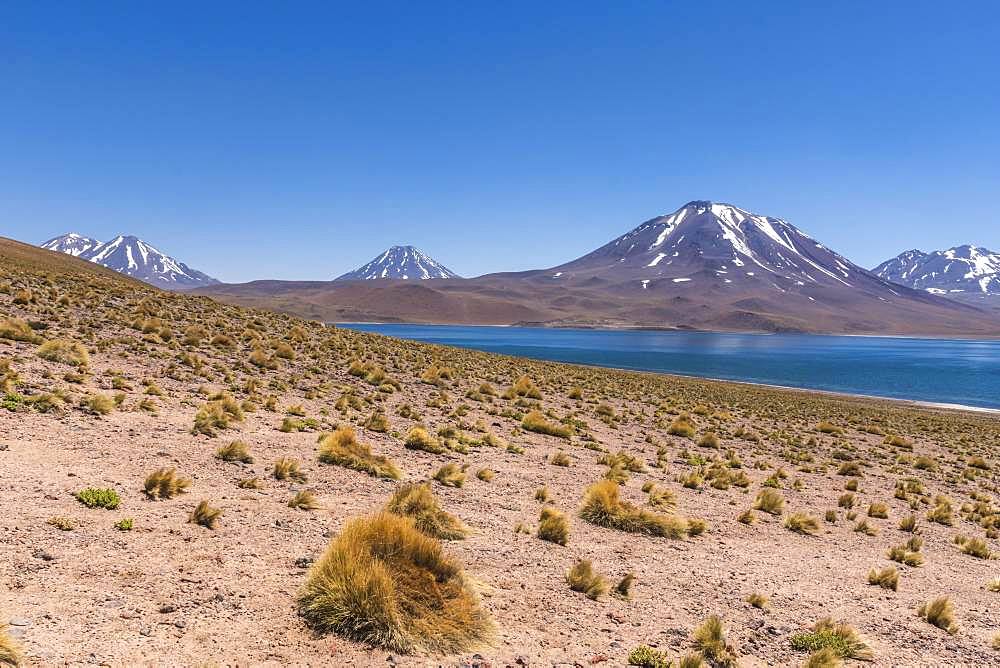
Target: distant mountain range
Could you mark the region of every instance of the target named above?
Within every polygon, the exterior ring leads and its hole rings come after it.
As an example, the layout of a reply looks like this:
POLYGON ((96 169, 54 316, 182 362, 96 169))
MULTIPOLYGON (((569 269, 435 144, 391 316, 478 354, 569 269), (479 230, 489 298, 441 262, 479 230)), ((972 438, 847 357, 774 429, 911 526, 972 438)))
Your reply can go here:
POLYGON ((346 273, 335 279, 339 281, 354 280, 374 280, 383 279, 418 280, 460 278, 457 274, 413 246, 393 246, 366 264, 353 271, 346 273))
POLYGON ((425 256, 408 264, 404 246, 391 249, 360 269, 330 282, 259 281, 237 285, 213 285, 199 291, 236 303, 276 309, 327 321, 359 320, 594 327, 635 327, 756 331, 785 331, 890 334, 1000 335, 1000 319, 995 313, 892 282, 853 263, 782 219, 755 214, 730 204, 694 200, 671 213, 655 217, 583 257, 548 269, 437 281, 359 280, 432 274, 432 267, 451 273, 425 256))
POLYGON ((186 265, 134 236, 120 235, 105 243, 76 233, 69 233, 49 240, 41 244, 42 248, 72 255, 162 288, 170 290, 187 289, 217 284, 218 280, 186 265))
POLYGON ((933 293, 967 301, 976 301, 993 298, 1000 299, 1000 254, 980 247, 965 245, 928 253, 918 250, 907 251, 873 268, 873 273, 894 283, 933 293))

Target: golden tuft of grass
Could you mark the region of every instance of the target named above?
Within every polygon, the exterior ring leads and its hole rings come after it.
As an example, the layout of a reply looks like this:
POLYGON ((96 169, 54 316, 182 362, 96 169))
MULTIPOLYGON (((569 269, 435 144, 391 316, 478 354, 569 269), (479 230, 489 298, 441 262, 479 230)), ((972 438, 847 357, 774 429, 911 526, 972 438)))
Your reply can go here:
POLYGON ((463 486, 466 478, 466 473, 459 465, 453 462, 449 462, 438 469, 432 478, 444 486, 459 488, 463 486))
POLYGON ((476 478, 484 482, 490 482, 494 479, 495 475, 495 471, 488 468, 484 468, 480 469, 476 472, 476 478))
POLYGON ((420 531, 434 538, 449 540, 456 540, 464 538, 468 535, 468 530, 457 517, 441 509, 428 483, 402 485, 392 496, 385 507, 385 511, 412 519, 416 528, 420 531))
POLYGON ((808 535, 817 535, 819 528, 819 521, 815 518, 805 513, 797 512, 789 515, 785 520, 784 524, 785 528, 797 533, 808 535))
POLYGON ((681 414, 675 418, 669 426, 667 430, 668 434, 689 438, 693 438, 695 434, 695 426, 692 418, 686 414, 681 414))
POLYGON ((869 584, 896 591, 898 586, 898 580, 899 576, 898 571, 895 567, 890 566, 880 570, 871 569, 867 579, 869 584))
POLYGON ((21 665, 22 659, 22 655, 19 646, 9 634, 7 625, 0 623, 0 666, 7 666, 16 667, 21 665))
POLYGON ((619 486, 615 482, 608 480, 603 480, 590 486, 586 492, 579 514, 584 520, 599 526, 634 533, 641 533, 654 536, 674 538, 682 538, 688 531, 688 523, 683 517, 656 513, 641 509, 620 498, 619 486))
POLYGON ((230 462, 253 463, 254 460, 246 443, 239 440, 235 440, 230 443, 217 449, 215 455, 219 459, 223 461, 230 462))
POLYGON ((42 340, 31 328, 28 322, 18 318, 6 317, 0 320, 0 339, 4 339, 32 343, 37 343, 42 340))
POLYGON ((727 642, 725 629, 720 617, 716 615, 711 615, 696 629, 693 635, 693 644, 695 649, 699 651, 702 657, 716 666, 727 667, 736 666, 737 657, 733 648, 727 642))
POLYGON ((844 665, 841 658, 834 648, 830 647, 824 647, 811 653, 803 664, 803 668, 839 668, 844 665))
POLYGON ((214 529, 220 516, 224 512, 220 509, 212 507, 207 500, 201 500, 189 516, 188 522, 200 525, 210 529, 214 529))
POLYGON ((287 507, 310 511, 318 509, 320 505, 315 493, 309 490, 299 490, 289 501, 287 507))
POLYGON ((581 559, 574 564, 566 574, 566 580, 571 590, 585 594, 588 598, 595 600, 607 593, 609 589, 609 582, 601 575, 594 572, 593 567, 590 561, 581 559))
POLYGON ((164 499, 169 499, 187 490, 191 483, 190 479, 178 477, 175 468, 169 468, 163 467, 147 475, 144 482, 144 490, 148 497, 155 500, 164 499))
POLYGON ((955 619, 954 606, 946 595, 945 597, 939 597, 925 603, 918 608, 917 614, 931 624, 946 631, 950 634, 955 634, 958 630, 958 626, 955 619))
POLYGON ((305 473, 301 471, 299 461, 295 459, 287 457, 282 457, 275 461, 272 471, 272 476, 278 480, 292 480, 298 482, 303 482, 307 479, 305 473))
POLYGON ((537 534, 538 538, 564 546, 568 543, 569 529, 569 522, 565 514, 558 510, 549 506, 545 506, 541 510, 537 534))
POLYGON ((227 394, 220 394, 200 407, 195 416, 192 434, 203 434, 211 437, 216 435, 216 430, 228 428, 232 421, 243 421, 244 413, 238 402, 231 396, 227 394))
POLYGON ((772 488, 765 488, 760 490, 753 504, 752 509, 759 510, 774 515, 780 515, 783 511, 785 499, 781 493, 772 488))
POLYGON ((521 427, 528 431, 554 436, 559 438, 568 439, 572 436, 569 428, 549 422, 541 412, 537 410, 532 410, 524 416, 521 427))
POLYGON ((66 339, 55 339, 43 342, 35 353, 42 359, 70 366, 85 367, 89 362, 89 355, 87 350, 81 343, 66 339))
POLYGON ((404 444, 407 449, 418 450, 429 452, 433 454, 443 454, 447 449, 433 436, 423 427, 419 426, 413 426, 408 433, 406 438, 404 444))
POLYGON ((489 641, 493 632, 492 622, 482 609, 458 562, 446 554, 437 540, 416 529, 412 520, 389 513, 354 519, 331 542, 323 556, 313 565, 297 600, 300 615, 318 633, 333 633, 390 651, 410 654, 420 652, 455 654, 489 641))
POLYGON ((764 594, 757 592, 753 592, 745 599, 747 603, 756 608, 761 609, 766 609, 769 605, 769 598, 764 594))
POLYGON ((366 473, 375 477, 397 480, 402 476, 398 467, 387 457, 373 455, 369 446, 358 442, 354 429, 348 426, 340 426, 333 432, 321 435, 318 440, 319 453, 318 458, 322 463, 342 466, 366 473))

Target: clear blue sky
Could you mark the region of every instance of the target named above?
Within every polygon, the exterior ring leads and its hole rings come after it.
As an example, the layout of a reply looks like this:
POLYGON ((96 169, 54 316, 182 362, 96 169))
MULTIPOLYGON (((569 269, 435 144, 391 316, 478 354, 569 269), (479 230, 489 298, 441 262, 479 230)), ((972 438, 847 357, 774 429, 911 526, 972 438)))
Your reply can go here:
POLYGON ((866 267, 911 247, 931 249, 971 242, 1000 250, 1000 5, 995 2, 574 2, 222 3, 8 2, 0 10, 0 234, 36 243, 70 230, 106 239, 119 232, 136 234, 197 268, 229 281, 269 278, 327 279, 363 263, 392 243, 413 243, 463 275, 544 267, 579 256, 649 218, 698 198, 726 201, 791 222, 866 267))

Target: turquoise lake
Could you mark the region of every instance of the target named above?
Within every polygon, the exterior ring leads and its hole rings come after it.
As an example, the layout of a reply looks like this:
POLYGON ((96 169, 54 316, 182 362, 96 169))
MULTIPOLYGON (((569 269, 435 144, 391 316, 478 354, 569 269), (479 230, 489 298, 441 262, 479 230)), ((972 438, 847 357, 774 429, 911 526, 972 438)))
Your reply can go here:
POLYGON ((1000 341, 831 336, 788 334, 774 335, 660 331, 560 329, 398 324, 340 324, 344 327, 397 337, 530 358, 645 371, 668 373, 882 397, 1000 409, 1000 341))

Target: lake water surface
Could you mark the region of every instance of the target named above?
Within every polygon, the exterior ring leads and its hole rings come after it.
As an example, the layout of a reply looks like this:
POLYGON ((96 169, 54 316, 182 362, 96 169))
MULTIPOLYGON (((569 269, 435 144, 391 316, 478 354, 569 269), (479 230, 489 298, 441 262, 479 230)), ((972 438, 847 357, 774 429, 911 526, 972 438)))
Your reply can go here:
POLYGON ((1000 341, 865 337, 782 334, 771 335, 689 332, 593 330, 398 324, 341 324, 345 327, 402 338, 462 347, 537 359, 751 382, 812 389, 987 408, 1000 408, 1000 341))

